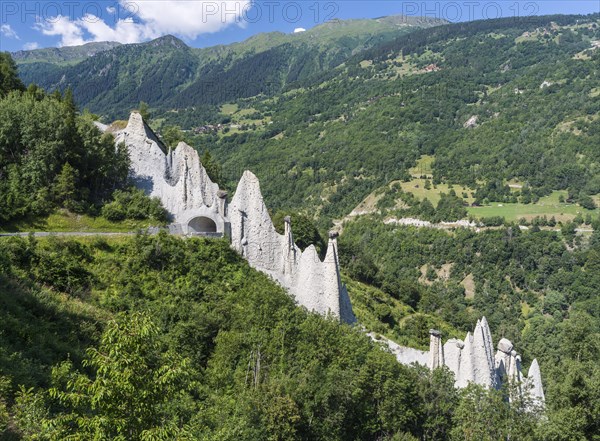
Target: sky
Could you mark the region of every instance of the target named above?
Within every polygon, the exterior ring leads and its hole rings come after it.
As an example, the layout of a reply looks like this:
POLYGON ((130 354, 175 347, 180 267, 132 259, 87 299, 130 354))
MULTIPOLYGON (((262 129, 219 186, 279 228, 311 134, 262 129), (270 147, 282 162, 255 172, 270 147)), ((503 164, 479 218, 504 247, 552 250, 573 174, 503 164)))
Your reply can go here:
POLYGON ((0 51, 14 51, 50 47, 74 46, 94 41, 117 41, 123 43, 138 43, 169 34, 175 35, 194 47, 204 47, 242 41, 258 33, 276 31, 287 33, 301 32, 331 19, 370 18, 399 14, 442 18, 453 22, 487 18, 512 17, 552 14, 587 14, 600 12, 600 0, 546 0, 532 1, 510 0, 501 1, 473 0, 455 1, 345 0, 341 1, 217 0, 112 0, 90 1, 23 1, 1 0, 0 5, 0 51))

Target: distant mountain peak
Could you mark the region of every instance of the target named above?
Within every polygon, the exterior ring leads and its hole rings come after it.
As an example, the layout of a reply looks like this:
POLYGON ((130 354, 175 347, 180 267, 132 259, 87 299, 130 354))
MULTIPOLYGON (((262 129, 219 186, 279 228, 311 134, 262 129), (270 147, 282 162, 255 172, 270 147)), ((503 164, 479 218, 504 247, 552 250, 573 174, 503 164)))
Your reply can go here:
POLYGON ((188 48, 187 44, 178 38, 170 34, 154 39, 147 43, 147 44, 158 47, 159 46, 172 46, 179 49, 183 49, 188 48))

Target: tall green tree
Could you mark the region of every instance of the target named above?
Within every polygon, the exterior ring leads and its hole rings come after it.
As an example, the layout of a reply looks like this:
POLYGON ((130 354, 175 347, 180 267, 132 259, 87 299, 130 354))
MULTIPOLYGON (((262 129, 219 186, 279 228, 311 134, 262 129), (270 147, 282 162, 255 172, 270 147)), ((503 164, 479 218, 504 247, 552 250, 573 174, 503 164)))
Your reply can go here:
POLYGON ((138 110, 143 119, 147 124, 150 122, 151 116, 149 105, 145 102, 141 101, 138 106, 138 110))
POLYGON ((17 67, 14 61, 8 52, 0 52, 0 98, 6 96, 9 92, 17 90, 20 91, 26 90, 18 75, 17 67))
POLYGON ((70 439, 75 440, 107 439, 118 440, 172 440, 183 436, 183 431, 166 411, 168 405, 185 394, 190 387, 191 370, 189 360, 171 351, 163 352, 159 338, 159 327, 143 313, 127 314, 109 322, 98 347, 89 349, 83 365, 93 373, 93 377, 74 371, 70 362, 65 362, 53 370, 54 382, 60 386, 50 390, 50 396, 58 401, 66 410, 45 423, 52 428, 51 439, 58 440, 70 439))
POLYGON ((68 209, 73 210, 75 206, 77 191, 77 172, 67 161, 56 179, 53 188, 54 197, 59 204, 68 209))

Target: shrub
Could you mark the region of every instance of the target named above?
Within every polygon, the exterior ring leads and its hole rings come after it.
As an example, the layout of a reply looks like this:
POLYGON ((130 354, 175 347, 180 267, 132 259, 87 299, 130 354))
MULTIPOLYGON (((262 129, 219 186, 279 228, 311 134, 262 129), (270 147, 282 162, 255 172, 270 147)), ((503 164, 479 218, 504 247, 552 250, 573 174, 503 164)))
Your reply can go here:
POLYGON ((142 220, 147 219, 164 223, 169 220, 169 215, 159 199, 155 197, 152 198, 146 195, 142 189, 131 188, 126 191, 118 190, 113 193, 113 201, 105 205, 102 209, 102 215, 107 219, 111 221, 120 221, 126 219, 142 220))
POLYGON ((482 224, 487 227, 498 226, 504 225, 505 219, 503 216, 494 216, 492 217, 482 218, 481 221, 482 224))
POLYGON ((593 199, 588 195, 583 194, 579 197, 578 201, 581 206, 589 210, 593 210, 596 209, 596 205, 593 199))

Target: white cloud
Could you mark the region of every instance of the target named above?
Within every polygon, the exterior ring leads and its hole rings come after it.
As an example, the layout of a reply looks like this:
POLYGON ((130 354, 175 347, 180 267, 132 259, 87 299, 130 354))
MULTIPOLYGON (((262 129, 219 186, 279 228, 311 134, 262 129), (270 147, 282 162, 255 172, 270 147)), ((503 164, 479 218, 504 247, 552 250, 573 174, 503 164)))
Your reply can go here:
POLYGON ((149 33, 145 25, 136 23, 129 19, 118 20, 112 28, 103 21, 92 15, 88 15, 77 21, 77 25, 82 29, 89 33, 92 37, 90 41, 117 41, 123 43, 135 43, 160 36, 149 33))
POLYGON ((23 45, 23 50, 34 50, 39 48, 41 46, 36 42, 28 42, 23 45))
MULTIPOLYGON (((123 43, 135 43, 169 34, 173 34, 194 40, 199 34, 216 32, 234 23, 241 24, 244 14, 251 5, 251 0, 220 1, 188 0, 140 0, 133 2, 126 0, 118 0, 122 7, 122 15, 129 14, 127 18, 121 18, 114 23, 114 15, 109 22, 100 17, 90 14, 75 20, 62 16, 50 18, 35 27, 45 35, 61 37, 60 46, 80 45, 92 41, 117 41, 123 43), (131 9, 134 4, 135 10, 131 9)), ((114 8, 108 8, 109 14, 114 14, 114 8)))
POLYGON ((293 33, 299 33, 304 32, 307 30, 304 28, 299 27, 294 29, 293 33))
POLYGON ((83 29, 77 23, 70 20, 69 17, 59 15, 59 16, 46 19, 45 21, 37 24, 33 27, 41 31, 44 35, 51 36, 60 36, 61 38, 58 46, 73 46, 85 44, 86 42, 83 35, 83 29))
POLYGON ((4 24, 0 26, 0 34, 5 37, 20 40, 19 36, 18 35, 12 28, 9 24, 4 24))
POLYGON ((150 32, 160 35, 174 33, 193 39, 203 33, 209 33, 218 31, 233 23, 239 23, 245 11, 250 5, 250 0, 223 1, 151 0, 143 0, 136 3, 138 7, 137 15, 146 25, 150 32))

